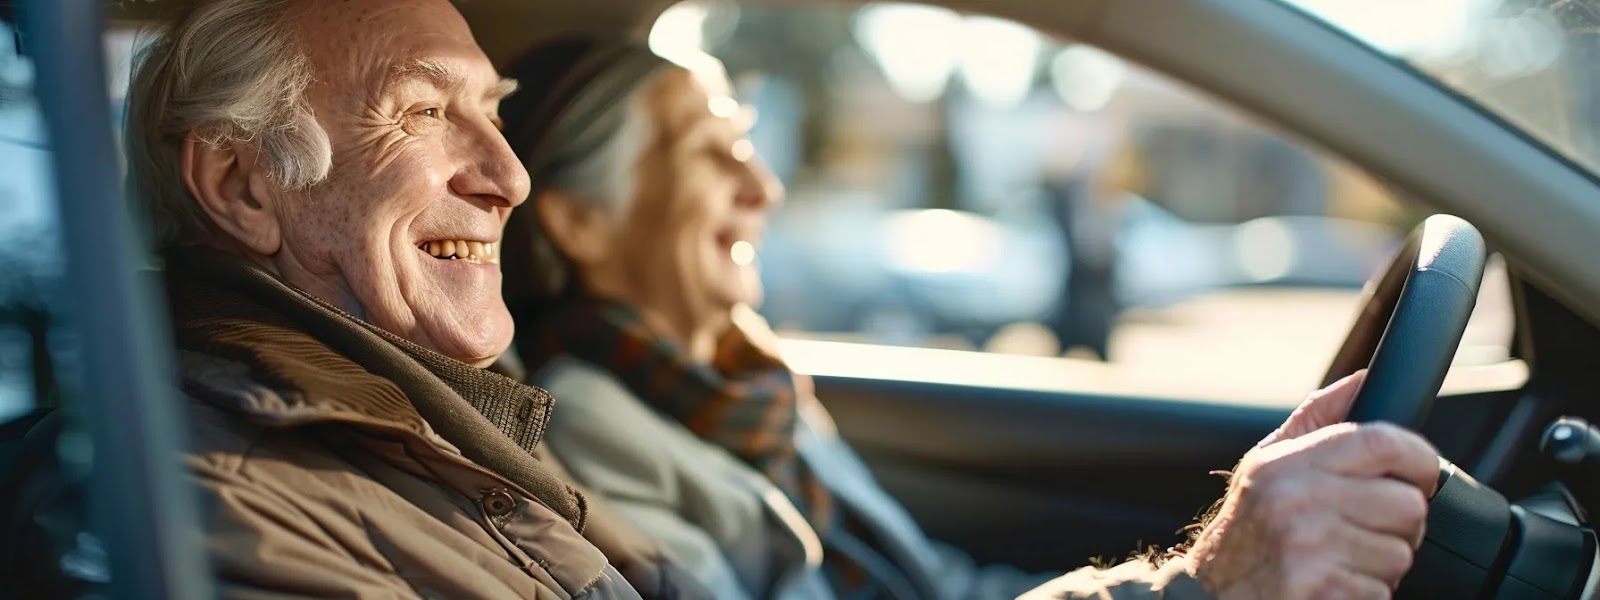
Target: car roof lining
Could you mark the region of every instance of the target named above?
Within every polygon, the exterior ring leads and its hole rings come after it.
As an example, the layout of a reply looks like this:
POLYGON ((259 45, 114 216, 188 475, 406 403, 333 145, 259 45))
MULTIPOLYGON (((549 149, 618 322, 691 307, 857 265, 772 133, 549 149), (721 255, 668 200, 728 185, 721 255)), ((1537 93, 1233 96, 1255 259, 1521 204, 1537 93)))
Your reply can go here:
MULTIPOLYGON (((642 37, 655 17, 673 4, 676 0, 585 0, 581 1, 493 0, 452 0, 472 27, 480 45, 497 66, 507 65, 537 40, 553 34, 569 32, 625 32, 642 37)), ((149 26, 169 17, 192 0, 104 0, 105 18, 110 26, 132 28, 149 26)))

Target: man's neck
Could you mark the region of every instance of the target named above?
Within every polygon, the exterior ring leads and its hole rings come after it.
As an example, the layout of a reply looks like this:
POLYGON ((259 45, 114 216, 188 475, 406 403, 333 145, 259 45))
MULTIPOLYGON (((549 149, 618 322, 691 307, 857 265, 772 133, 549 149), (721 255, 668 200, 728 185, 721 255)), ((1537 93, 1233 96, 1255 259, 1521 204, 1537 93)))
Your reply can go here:
POLYGON ((296 259, 286 251, 273 256, 264 256, 254 252, 226 236, 219 236, 204 245, 220 251, 240 256, 284 282, 336 307, 361 320, 370 322, 368 314, 350 291, 340 286, 330 286, 315 280, 303 281, 291 276, 296 259))

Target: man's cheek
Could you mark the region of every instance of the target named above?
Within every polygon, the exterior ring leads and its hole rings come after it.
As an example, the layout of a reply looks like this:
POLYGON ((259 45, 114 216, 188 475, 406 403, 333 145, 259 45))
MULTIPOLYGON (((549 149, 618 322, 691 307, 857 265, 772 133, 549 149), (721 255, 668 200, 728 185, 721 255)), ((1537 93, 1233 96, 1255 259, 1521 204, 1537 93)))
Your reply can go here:
POLYGON ((363 137, 359 144, 352 150, 353 165, 362 172, 369 185, 376 184, 383 185, 395 178, 396 174, 415 168, 417 164, 416 156, 419 152, 417 138, 409 135, 395 126, 386 126, 363 137))

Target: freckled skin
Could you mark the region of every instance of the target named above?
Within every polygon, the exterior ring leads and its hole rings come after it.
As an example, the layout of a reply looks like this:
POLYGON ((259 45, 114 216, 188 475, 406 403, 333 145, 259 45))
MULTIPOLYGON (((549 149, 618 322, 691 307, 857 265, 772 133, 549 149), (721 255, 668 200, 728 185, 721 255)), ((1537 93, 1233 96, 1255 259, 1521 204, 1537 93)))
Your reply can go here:
POLYGON ((489 93, 500 80, 458 13, 446 0, 349 0, 338 3, 304 1, 289 10, 317 76, 307 94, 319 124, 330 136, 334 165, 328 181, 302 193, 286 193, 275 203, 283 233, 280 252, 268 258, 285 280, 404 338, 470 364, 485 366, 509 346, 514 327, 501 297, 499 267, 440 261, 416 249, 419 243, 432 240, 465 239, 497 242, 509 213, 528 193, 528 176, 494 125, 498 100, 489 93), (431 60, 459 74, 465 85, 449 90, 420 80, 392 86, 394 69, 417 59, 431 60))

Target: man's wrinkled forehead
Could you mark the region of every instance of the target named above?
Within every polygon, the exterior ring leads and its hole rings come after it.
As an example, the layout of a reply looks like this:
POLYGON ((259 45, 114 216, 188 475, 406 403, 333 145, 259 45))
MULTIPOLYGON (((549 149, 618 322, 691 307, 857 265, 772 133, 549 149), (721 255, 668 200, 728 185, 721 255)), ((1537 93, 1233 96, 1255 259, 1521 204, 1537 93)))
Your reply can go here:
POLYGON ((473 38, 469 27, 456 9, 446 0, 303 0, 296 21, 311 61, 319 74, 319 82, 345 88, 357 84, 379 87, 398 73, 412 73, 409 68, 425 63, 429 65, 449 64, 449 74, 464 78, 467 69, 480 67, 492 76, 492 68, 473 38))

